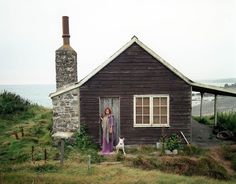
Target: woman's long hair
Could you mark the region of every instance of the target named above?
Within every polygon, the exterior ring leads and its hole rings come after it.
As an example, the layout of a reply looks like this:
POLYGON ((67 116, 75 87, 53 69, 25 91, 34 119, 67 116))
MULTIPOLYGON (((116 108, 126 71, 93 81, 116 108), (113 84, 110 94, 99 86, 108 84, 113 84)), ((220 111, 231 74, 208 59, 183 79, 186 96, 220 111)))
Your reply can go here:
POLYGON ((104 115, 106 115, 106 111, 109 110, 109 116, 112 112, 111 109, 108 107, 107 106, 104 110, 104 115))

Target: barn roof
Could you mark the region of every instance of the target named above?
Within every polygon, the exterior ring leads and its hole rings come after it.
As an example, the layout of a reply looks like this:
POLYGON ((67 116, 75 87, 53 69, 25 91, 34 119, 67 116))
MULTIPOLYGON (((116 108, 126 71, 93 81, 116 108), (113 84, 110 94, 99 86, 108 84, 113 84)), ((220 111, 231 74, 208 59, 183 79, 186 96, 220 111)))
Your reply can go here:
POLYGON ((231 96, 235 96, 236 98, 236 91, 231 90, 220 87, 213 86, 197 83, 191 80, 185 76, 180 72, 163 59, 148 47, 144 44, 135 36, 133 36, 132 39, 121 48, 109 58, 94 70, 84 78, 78 82, 74 84, 67 86, 61 88, 55 92, 50 94, 51 98, 71 90, 78 88, 88 81, 91 78, 95 75, 103 68, 111 62, 122 53, 127 49, 134 43, 136 43, 137 44, 152 56, 158 61, 168 68, 170 70, 188 84, 192 86, 192 90, 195 91, 210 93, 221 95, 231 96))

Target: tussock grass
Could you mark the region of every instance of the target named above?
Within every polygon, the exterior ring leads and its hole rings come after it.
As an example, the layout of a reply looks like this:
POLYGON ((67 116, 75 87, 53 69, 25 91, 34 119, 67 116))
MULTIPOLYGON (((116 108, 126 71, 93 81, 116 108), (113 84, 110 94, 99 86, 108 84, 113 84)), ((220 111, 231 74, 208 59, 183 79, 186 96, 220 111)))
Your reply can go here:
MULTIPOLYGON (((48 183, 57 183, 61 184, 72 183, 86 183, 91 184, 95 183, 100 184, 100 183, 105 184, 114 184, 118 183, 127 184, 135 184, 139 183, 150 184, 174 184, 178 183, 189 184, 197 184, 201 183, 208 184, 223 184, 227 181, 222 181, 211 179, 205 177, 193 176, 192 177, 176 175, 163 173, 164 172, 153 170, 143 170, 126 167, 119 164, 117 165, 92 165, 93 169, 92 175, 87 173, 86 164, 82 163, 72 162, 65 162, 65 165, 61 168, 57 168, 56 172, 52 170, 55 168, 50 168, 50 164, 53 165, 56 163, 49 163, 48 168, 52 169, 51 172, 41 171, 39 172, 32 169, 28 169, 27 172, 14 171, 0 174, 0 181, 5 184, 13 183, 17 184, 22 183, 35 183, 39 184, 48 183)), ((227 183, 231 184, 235 183, 235 180, 229 180, 227 183)), ((36 168, 38 166, 32 167, 32 168, 36 168)), ((26 168, 28 166, 23 166, 26 168)))

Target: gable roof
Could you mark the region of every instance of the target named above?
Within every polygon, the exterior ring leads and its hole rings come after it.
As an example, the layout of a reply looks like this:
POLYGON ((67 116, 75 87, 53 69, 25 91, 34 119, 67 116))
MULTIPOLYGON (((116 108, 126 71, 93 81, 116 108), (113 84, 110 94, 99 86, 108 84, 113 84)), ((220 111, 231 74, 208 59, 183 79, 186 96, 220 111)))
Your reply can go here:
POLYGON ((134 43, 136 43, 137 44, 152 56, 158 61, 165 66, 176 75, 181 78, 185 82, 193 87, 193 90, 197 88, 197 91, 201 91, 198 89, 203 89, 201 90, 205 91, 208 89, 209 92, 214 93, 219 92, 223 95, 236 96, 236 92, 222 88, 213 86, 204 85, 199 83, 193 82, 193 81, 189 79, 176 69, 158 55, 148 47, 144 44, 135 36, 133 36, 131 40, 122 47, 115 53, 109 58, 95 69, 89 74, 86 77, 72 85, 63 87, 57 91, 49 95, 51 98, 71 90, 78 88, 88 81, 91 78, 95 75, 102 69, 111 62, 122 53, 127 49, 134 43))

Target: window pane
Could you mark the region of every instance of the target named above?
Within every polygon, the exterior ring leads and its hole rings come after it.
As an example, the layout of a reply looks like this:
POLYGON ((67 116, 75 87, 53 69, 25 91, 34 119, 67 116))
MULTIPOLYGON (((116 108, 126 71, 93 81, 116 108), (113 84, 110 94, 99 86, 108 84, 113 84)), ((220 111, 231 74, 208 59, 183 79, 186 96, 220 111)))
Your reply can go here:
POLYGON ((136 106, 142 106, 142 98, 136 98, 136 106))
POLYGON ((139 115, 137 114, 142 115, 142 107, 136 107, 136 114, 139 115))
POLYGON ((149 106, 149 97, 145 97, 144 99, 143 97, 143 105, 148 106, 149 106))
POLYGON ((153 123, 156 124, 160 124, 159 119, 160 119, 159 116, 154 116, 153 119, 153 123))
POLYGON ((167 116, 161 116, 161 124, 167 124, 167 116))
POLYGON ((144 116, 143 119, 143 123, 145 124, 149 124, 150 123, 149 120, 149 116, 144 116))
POLYGON ((153 105, 155 106, 159 106, 159 98, 158 97, 154 97, 153 100, 153 105))
POLYGON ((142 116, 136 116, 136 124, 142 124, 142 116))
POLYGON ((167 107, 161 107, 161 115, 167 115, 167 107))
POLYGON ((153 114, 155 115, 159 115, 159 107, 153 107, 153 114))
POLYGON ((144 107, 143 110, 143 114, 148 115, 149 115, 150 111, 149 112, 149 107, 144 107))
POLYGON ((161 98, 161 105, 167 105, 167 99, 168 98, 165 97, 161 98))

